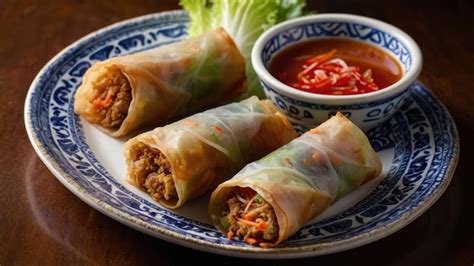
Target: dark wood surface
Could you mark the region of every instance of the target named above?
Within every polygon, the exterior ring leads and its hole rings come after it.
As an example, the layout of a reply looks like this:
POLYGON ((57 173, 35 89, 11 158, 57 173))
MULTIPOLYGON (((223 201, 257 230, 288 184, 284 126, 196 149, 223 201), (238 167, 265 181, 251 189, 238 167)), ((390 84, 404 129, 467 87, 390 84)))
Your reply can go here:
POLYGON ((0 0, 0 265, 26 265, 111 264, 140 265, 151 264, 162 265, 183 264, 189 261, 219 261, 231 264, 344 265, 474 265, 473 175, 474 138, 474 85, 474 8, 473 1, 390 1, 390 5, 378 0, 364 1, 323 0, 310 3, 319 13, 336 12, 360 14, 380 19, 400 27, 415 39, 423 50, 424 66, 420 78, 446 105, 457 125, 461 142, 461 154, 458 166, 451 183, 444 195, 425 213, 405 228, 386 238, 353 250, 325 256, 289 261, 244 261, 240 259, 219 256, 185 248, 151 237, 129 228, 107 217, 85 204, 59 183, 38 158, 27 138, 23 121, 23 104, 29 85, 42 66, 64 47, 88 33, 115 22, 145 14, 179 8, 176 2, 159 0, 111 1, 102 0, 68 1, 0 0))

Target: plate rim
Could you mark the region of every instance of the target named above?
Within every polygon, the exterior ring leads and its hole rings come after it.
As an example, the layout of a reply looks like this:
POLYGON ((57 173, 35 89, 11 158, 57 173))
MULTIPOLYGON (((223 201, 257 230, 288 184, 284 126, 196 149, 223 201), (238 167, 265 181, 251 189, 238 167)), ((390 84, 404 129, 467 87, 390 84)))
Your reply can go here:
POLYGON ((59 182, 86 204, 109 217, 138 231, 163 240, 186 247, 221 255, 260 259, 281 259, 311 257, 339 252, 369 244, 392 234, 408 225, 426 211, 438 200, 448 187, 452 179, 459 159, 460 147, 458 131, 455 122, 447 109, 437 96, 433 94, 431 90, 420 82, 421 86, 427 90, 446 115, 447 120, 452 124, 453 147, 452 156, 449 161, 445 176, 437 189, 427 198, 423 200, 411 211, 403 214, 400 218, 385 225, 346 239, 297 247, 286 247, 265 249, 243 246, 230 246, 223 244, 213 243, 179 234, 159 226, 150 224, 128 214, 95 197, 77 183, 48 153, 45 147, 46 145, 40 141, 32 126, 31 105, 32 95, 38 85, 40 79, 47 73, 49 68, 60 58, 70 50, 93 37, 109 31, 115 28, 153 18, 170 15, 182 15, 187 12, 181 10, 172 10, 144 15, 120 21, 94 31, 82 37, 63 49, 50 59, 41 69, 33 80, 26 95, 24 109, 24 122, 28 137, 37 155, 59 182))

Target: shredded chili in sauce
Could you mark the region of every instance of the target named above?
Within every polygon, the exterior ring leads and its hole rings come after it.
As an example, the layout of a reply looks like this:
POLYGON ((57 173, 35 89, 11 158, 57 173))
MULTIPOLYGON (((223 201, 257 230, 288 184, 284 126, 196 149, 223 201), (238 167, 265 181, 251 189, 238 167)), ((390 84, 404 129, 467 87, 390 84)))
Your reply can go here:
POLYGON ((332 95, 350 95, 367 93, 377 91, 391 85, 400 79, 402 74, 401 68, 395 59, 380 49, 371 45, 360 42, 343 39, 325 39, 302 43, 288 48, 279 53, 270 64, 270 72, 278 79, 284 83, 296 89, 312 93, 332 95))

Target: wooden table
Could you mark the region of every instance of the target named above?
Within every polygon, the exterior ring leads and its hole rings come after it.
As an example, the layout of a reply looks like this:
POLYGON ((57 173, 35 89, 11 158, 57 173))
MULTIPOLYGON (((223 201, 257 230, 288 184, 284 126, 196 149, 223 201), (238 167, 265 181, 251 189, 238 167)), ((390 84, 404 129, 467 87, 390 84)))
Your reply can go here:
POLYGON ((474 261, 473 176, 472 169, 474 150, 472 139, 474 135, 474 29, 474 6, 471 1, 444 1, 440 4, 433 1, 394 1, 389 5, 381 5, 382 1, 328 0, 315 1, 310 6, 321 12, 341 12, 359 14, 377 18, 402 28, 418 42, 424 54, 424 66, 420 78, 444 103, 450 111, 457 125, 461 139, 461 157, 451 184, 444 194, 426 213, 397 233, 371 244, 345 252, 324 256, 292 261, 246 261, 209 254, 185 248, 151 237, 129 228, 101 214, 81 201, 56 180, 39 159, 27 138, 23 122, 23 106, 28 87, 36 74, 47 61, 68 44, 90 32, 115 22, 145 14, 179 8, 176 2, 159 0, 111 1, 100 0, 68 1, 2 0, 0 4, 0 175, 0 265, 91 264, 157 264, 162 265, 183 264, 189 261, 223 261, 227 263, 305 265, 345 264, 363 265, 472 265, 474 261))

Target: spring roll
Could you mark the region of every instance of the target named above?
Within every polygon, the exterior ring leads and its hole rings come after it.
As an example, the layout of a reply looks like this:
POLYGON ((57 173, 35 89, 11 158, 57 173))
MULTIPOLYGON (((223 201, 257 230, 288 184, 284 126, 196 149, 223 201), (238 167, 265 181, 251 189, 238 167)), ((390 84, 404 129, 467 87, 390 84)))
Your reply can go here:
POLYGON ((271 247, 277 245, 299 230, 304 224, 326 210, 333 202, 356 189, 362 184, 380 175, 382 167, 380 159, 373 149, 364 133, 343 115, 339 113, 324 123, 263 158, 246 166, 236 175, 231 179, 219 185, 212 194, 209 205, 209 213, 213 224, 230 239, 239 238, 250 244, 265 247, 271 247))
POLYGON ((255 96, 238 103, 234 103, 200 113, 163 127, 159 127, 129 140, 125 145, 125 156, 128 170, 127 179, 130 183, 147 192, 154 199, 167 208, 176 208, 182 206, 185 202, 215 188, 217 184, 229 178, 236 173, 247 163, 260 158, 294 139, 297 135, 289 122, 269 100, 260 100, 255 96))
POLYGON ((216 106, 236 97, 246 90, 245 62, 234 42, 224 30, 221 28, 196 37, 150 50, 129 55, 112 58, 95 64, 84 74, 83 81, 76 94, 74 106, 75 112, 90 122, 99 126, 112 136, 119 137, 141 128, 165 122, 171 118, 193 113, 207 107, 216 106))

